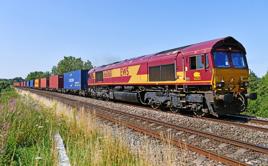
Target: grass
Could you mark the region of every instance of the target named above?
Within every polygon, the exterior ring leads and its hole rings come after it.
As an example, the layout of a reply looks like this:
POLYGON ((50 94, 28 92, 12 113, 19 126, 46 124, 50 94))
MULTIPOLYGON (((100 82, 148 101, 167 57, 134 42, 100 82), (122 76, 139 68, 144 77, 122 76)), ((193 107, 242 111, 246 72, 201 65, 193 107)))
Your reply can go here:
MULTIPOLYGON (((62 136, 66 145, 67 152, 72 165, 140 165, 165 165, 169 166, 174 165, 188 165, 190 160, 186 157, 190 154, 187 149, 179 151, 170 144, 172 143, 162 144, 158 145, 160 141, 153 141, 148 137, 141 135, 139 136, 140 140, 133 144, 128 144, 134 140, 129 140, 128 133, 129 132, 119 127, 113 127, 97 123, 94 113, 90 114, 82 108, 79 111, 71 107, 56 101, 47 99, 43 97, 27 92, 22 92, 31 95, 34 99, 42 102, 47 107, 53 107, 53 110, 58 119, 65 119, 63 120, 59 120, 58 125, 65 127, 60 127, 60 133, 62 136), (69 125, 59 124, 59 122, 68 124, 69 125)), ((164 141, 169 140, 169 138, 163 137, 164 141)))
POLYGON ((143 159, 138 156, 133 154, 120 140, 114 138, 109 134, 101 132, 99 130, 92 115, 86 114, 82 111, 77 112, 77 111, 71 108, 65 109, 59 104, 47 101, 51 107, 42 104, 27 95, 19 96, 13 89, 4 95, 2 95, 0 101, 3 106, 0 112, 0 165, 58 165, 57 154, 53 141, 54 134, 59 131, 64 141, 71 165, 113 165, 117 166, 122 165, 148 165, 143 159))
POLYGON ((1 96, 1 101, 4 106, 0 113, 0 122, 1 126, 0 128, 1 138, 0 142, 2 146, 1 145, 0 160, 0 165, 55 165, 55 159, 53 159, 53 134, 55 130, 54 126, 56 126, 54 119, 55 119, 51 114, 49 109, 38 107, 30 100, 25 98, 20 98, 14 90, 10 90, 6 95, 1 96))

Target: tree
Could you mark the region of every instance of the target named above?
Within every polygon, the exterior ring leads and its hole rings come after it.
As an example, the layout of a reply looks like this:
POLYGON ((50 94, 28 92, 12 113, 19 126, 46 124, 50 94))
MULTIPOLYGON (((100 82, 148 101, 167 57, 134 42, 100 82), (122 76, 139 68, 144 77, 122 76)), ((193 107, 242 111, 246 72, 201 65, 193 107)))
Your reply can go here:
POLYGON ((256 92, 257 91, 260 80, 260 78, 251 70, 250 69, 249 81, 250 85, 249 83, 249 88, 251 92, 256 92))
POLYGON ((250 79, 250 92, 256 92, 258 96, 257 99, 258 100, 250 100, 249 103, 249 112, 253 113, 255 115, 259 116, 268 117, 268 79, 268 71, 262 78, 258 78, 255 74, 256 73, 251 72, 250 79))
POLYGON ((16 77, 11 80, 10 81, 11 83, 16 82, 20 82, 25 80, 21 77, 16 77))
POLYGON ((92 68, 92 64, 89 60, 85 61, 84 61, 80 58, 76 58, 72 56, 66 56, 56 65, 58 66, 53 66, 52 70, 52 74, 61 74, 75 70, 81 70, 79 69, 88 70, 92 68))
POLYGON ((47 77, 51 74, 49 72, 35 71, 33 72, 31 72, 27 75, 26 80, 30 80, 46 77, 47 77))

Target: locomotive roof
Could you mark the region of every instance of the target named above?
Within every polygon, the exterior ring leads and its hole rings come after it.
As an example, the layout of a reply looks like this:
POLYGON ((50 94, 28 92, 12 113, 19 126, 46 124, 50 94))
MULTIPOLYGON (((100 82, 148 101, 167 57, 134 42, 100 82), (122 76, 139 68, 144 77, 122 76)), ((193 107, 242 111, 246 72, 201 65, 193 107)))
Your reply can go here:
POLYGON ((220 38, 208 41, 198 43, 184 46, 166 50, 152 54, 145 55, 124 60, 105 65, 103 65, 92 69, 88 72, 95 71, 101 71, 110 69, 115 68, 117 68, 129 65, 143 62, 147 61, 151 58, 155 57, 156 56, 168 56, 172 54, 176 54, 180 52, 182 53, 186 53, 200 50, 204 50, 209 49, 207 50, 212 50, 220 46, 227 44, 231 45, 235 45, 239 47, 243 52, 246 52, 245 49, 242 44, 232 37, 229 36, 229 37, 220 38))

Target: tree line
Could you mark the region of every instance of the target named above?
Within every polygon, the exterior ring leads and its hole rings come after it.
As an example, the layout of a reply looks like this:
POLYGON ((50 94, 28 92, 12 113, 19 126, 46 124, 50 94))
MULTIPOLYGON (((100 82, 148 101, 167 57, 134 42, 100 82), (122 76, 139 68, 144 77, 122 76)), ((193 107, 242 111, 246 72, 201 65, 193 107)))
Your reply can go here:
POLYGON ((44 71, 46 72, 41 71, 37 71, 31 72, 27 75, 26 80, 31 80, 40 78, 47 77, 51 75, 61 75, 64 73, 76 70, 80 70, 80 69, 84 70, 88 70, 92 68, 93 67, 91 62, 88 60, 84 61, 80 58, 76 58, 72 56, 66 56, 61 60, 59 62, 56 66, 53 66, 51 71, 44 71))

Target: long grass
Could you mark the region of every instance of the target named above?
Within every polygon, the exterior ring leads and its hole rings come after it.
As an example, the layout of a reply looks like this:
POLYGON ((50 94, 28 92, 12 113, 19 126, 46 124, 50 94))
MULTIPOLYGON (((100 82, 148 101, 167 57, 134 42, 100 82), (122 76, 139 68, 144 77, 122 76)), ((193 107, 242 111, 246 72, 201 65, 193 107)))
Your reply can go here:
POLYGON ((95 122, 94 118, 90 117, 82 111, 78 112, 74 109, 71 108, 65 109, 58 103, 47 101, 51 107, 49 107, 37 101, 28 95, 23 95, 20 98, 13 90, 13 97, 5 97, 2 104, 5 105, 1 110, 0 115, 0 135, 2 139, 0 139, 0 165, 58 165, 57 152, 54 145, 53 137, 56 132, 60 133, 64 141, 68 155, 70 159, 71 165, 99 165, 148 165, 142 159, 135 155, 120 141, 107 134, 100 132, 95 122))
POLYGON ((53 135, 55 128, 54 129, 55 124, 54 117, 50 115, 50 110, 40 107, 38 107, 29 100, 24 99, 26 98, 20 98, 13 90, 9 92, 9 94, 1 97, 1 101, 4 106, 0 112, 0 133, 2 139, 0 141, 0 165, 55 165, 55 159, 53 159, 53 135))
MULTIPOLYGON (((146 136, 137 134, 138 139, 133 140, 133 136, 129 137, 129 131, 126 130, 119 127, 106 125, 98 122, 94 114, 88 112, 93 110, 85 110, 83 109, 77 110, 65 104, 52 100, 27 92, 22 92, 25 94, 29 94, 36 100, 41 101, 46 107, 52 107, 56 117, 64 120, 59 122, 67 123, 69 125, 57 124, 68 128, 60 127, 60 132, 66 144, 68 154, 71 160, 72 165, 156 165, 154 166, 163 165, 171 166, 174 165, 189 165, 189 151, 185 150, 178 151, 178 149, 172 146, 168 141, 171 138, 167 137, 162 138, 169 143, 166 144, 158 144, 161 142, 157 140, 154 141, 146 136)), ((185 148, 185 145, 180 145, 184 148, 185 148)))

